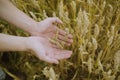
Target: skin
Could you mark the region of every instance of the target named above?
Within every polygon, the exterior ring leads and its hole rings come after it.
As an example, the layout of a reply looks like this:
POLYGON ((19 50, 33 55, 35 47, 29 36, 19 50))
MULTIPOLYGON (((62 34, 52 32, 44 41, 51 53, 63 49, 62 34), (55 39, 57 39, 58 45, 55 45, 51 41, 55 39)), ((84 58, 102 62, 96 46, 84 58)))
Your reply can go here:
POLYGON ((20 28, 34 36, 41 36, 50 37, 50 38, 54 36, 56 32, 60 33, 58 35, 58 39, 61 41, 70 42, 70 43, 73 42, 72 39, 72 35, 70 34, 66 37, 68 37, 67 41, 66 40, 64 37, 65 37, 66 32, 60 29, 59 30, 55 24, 62 24, 62 21, 58 18, 56 17, 48 18, 40 22, 37 22, 18 9, 11 3, 10 4, 9 0, 0 0, 0 17, 4 19, 10 23, 18 27, 19 28, 20 28))
POLYGON ((58 61, 62 59, 66 59, 70 57, 72 53, 72 51, 66 50, 62 50, 54 47, 55 45, 49 42, 46 38, 33 36, 31 37, 23 37, 13 36, 2 34, 0 34, 0 51, 30 51, 34 52, 35 57, 36 56, 41 60, 45 61, 49 63, 53 63, 57 64, 59 63, 58 61))
POLYGON ((61 24, 62 26, 62 21, 58 18, 56 17, 48 18, 40 22, 37 22, 28 16, 18 9, 11 3, 10 4, 9 0, 0 0, 0 16, 3 20, 4 19, 10 23, 22 29, 32 35, 29 37, 23 37, 13 36, 2 34, 0 34, 0 51, 33 51, 35 56, 39 58, 41 60, 45 61, 49 63, 53 63, 58 64, 60 59, 66 59, 70 57, 72 53, 72 51, 68 50, 58 49, 56 45, 51 43, 49 40, 49 39, 53 38, 57 33, 58 37, 57 38, 59 42, 64 42, 67 46, 71 45, 73 41, 72 39, 72 35, 70 34, 69 33, 66 37, 66 32, 58 28, 57 28, 56 24, 61 24))

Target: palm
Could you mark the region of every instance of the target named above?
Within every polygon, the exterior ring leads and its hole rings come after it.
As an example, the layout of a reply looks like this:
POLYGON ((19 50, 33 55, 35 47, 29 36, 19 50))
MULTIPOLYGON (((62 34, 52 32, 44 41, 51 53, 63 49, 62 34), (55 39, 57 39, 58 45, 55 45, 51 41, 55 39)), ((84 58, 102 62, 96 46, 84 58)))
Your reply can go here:
POLYGON ((40 37, 33 37, 32 42, 33 43, 35 44, 32 44, 32 51, 34 51, 36 56, 40 59, 50 63, 54 63, 58 64, 58 60, 65 59, 70 57, 72 52, 68 50, 64 50, 56 48, 55 45, 51 44, 48 40, 48 39, 40 37))
POLYGON ((51 19, 46 19, 38 23, 38 26, 41 26, 42 28, 41 32, 42 36, 48 37, 52 37, 56 34, 57 30, 57 27, 54 25, 55 24, 50 21, 52 19, 50 18, 51 19))
POLYGON ((69 45, 72 43, 72 35, 70 34, 69 33, 66 37, 66 32, 58 28, 57 27, 55 24, 62 24, 62 21, 57 18, 48 18, 38 23, 38 27, 41 26, 40 33, 36 33, 39 34, 41 36, 48 38, 54 38, 57 34, 58 36, 57 37, 60 42, 62 41, 69 45), (67 36, 67 40, 66 38, 67 36))

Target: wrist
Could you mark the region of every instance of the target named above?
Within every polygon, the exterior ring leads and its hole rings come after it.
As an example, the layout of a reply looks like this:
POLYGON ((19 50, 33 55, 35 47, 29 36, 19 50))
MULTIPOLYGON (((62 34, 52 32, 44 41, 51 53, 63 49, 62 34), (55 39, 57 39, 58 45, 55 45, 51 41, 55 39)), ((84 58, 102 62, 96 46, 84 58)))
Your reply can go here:
POLYGON ((27 37, 24 42, 26 50, 28 51, 32 49, 31 46, 32 40, 31 42, 31 37, 27 37))
POLYGON ((39 22, 33 22, 32 26, 31 24, 29 31, 28 29, 29 32, 27 33, 30 33, 31 36, 43 36, 41 34, 44 30, 44 28, 41 23, 43 21, 39 22))
POLYGON ((34 21, 27 26, 29 27, 27 31, 30 35, 36 35, 38 32, 38 25, 37 27, 38 22, 34 21))
MULTIPOLYGON (((18 49, 22 49, 20 51, 28 51, 29 50, 28 41, 29 40, 29 37, 20 37, 20 39, 18 40, 20 44, 18 49)), ((19 51, 19 50, 18 51, 19 51)))
POLYGON ((26 46, 28 39, 28 37, 21 37, 8 35, 4 34, 0 34, 0 44, 1 48, 0 46, 0 51, 27 51, 28 49, 27 44, 26 46), (8 46, 9 45, 11 46, 8 46))
POLYGON ((27 37, 27 40, 26 38, 25 43, 27 51, 33 51, 34 45, 35 44, 37 40, 36 41, 36 37, 27 37))

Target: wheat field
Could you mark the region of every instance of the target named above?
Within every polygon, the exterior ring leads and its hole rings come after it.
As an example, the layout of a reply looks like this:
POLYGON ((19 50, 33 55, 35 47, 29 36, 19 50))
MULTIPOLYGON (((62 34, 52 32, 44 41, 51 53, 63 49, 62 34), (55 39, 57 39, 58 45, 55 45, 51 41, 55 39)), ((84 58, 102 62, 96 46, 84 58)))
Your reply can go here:
MULTIPOLYGON (((72 50, 73 52, 72 56, 69 59, 60 61, 60 65, 49 64, 45 62, 39 60, 29 52, 8 52, 2 53, 1 51, 0 58, 0 66, 2 66, 7 74, 15 80, 19 80, 18 76, 13 72, 19 72, 27 79, 22 79, 25 80, 120 80, 120 0, 11 0, 11 1, 14 5, 36 21, 40 21, 48 17, 58 17, 62 20, 64 24, 60 26, 58 24, 58 27, 72 34, 74 42, 73 43, 70 47, 63 46, 65 50, 66 49, 72 50)), ((29 36, 29 34, 19 29, 3 20, 0 20, 0 32, 2 33, 20 36, 29 36)))

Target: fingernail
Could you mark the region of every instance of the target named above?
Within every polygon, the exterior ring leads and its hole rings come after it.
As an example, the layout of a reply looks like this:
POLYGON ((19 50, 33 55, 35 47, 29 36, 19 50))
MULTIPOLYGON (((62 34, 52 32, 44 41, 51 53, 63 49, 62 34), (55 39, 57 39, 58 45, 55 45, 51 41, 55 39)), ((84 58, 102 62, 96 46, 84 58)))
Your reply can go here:
POLYGON ((70 38, 73 38, 73 36, 74 35, 70 34, 70 38))
POLYGON ((71 46, 71 43, 73 43, 73 40, 68 40, 68 41, 71 46))
POLYGON ((70 46, 72 44, 69 43, 66 45, 70 46))
POLYGON ((56 60, 55 64, 59 64, 58 60, 57 62, 56 60))
POLYGON ((70 40, 71 43, 73 43, 73 40, 70 40))

